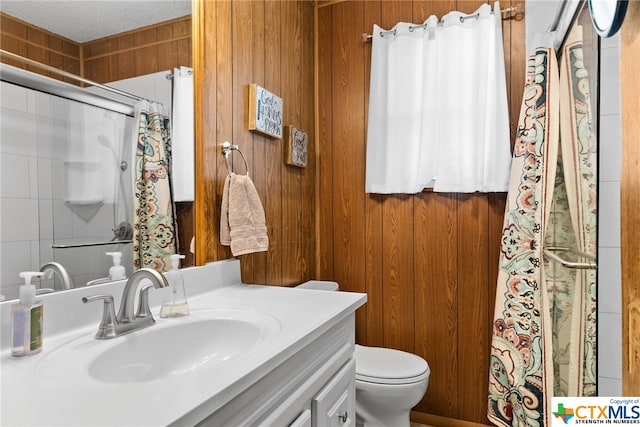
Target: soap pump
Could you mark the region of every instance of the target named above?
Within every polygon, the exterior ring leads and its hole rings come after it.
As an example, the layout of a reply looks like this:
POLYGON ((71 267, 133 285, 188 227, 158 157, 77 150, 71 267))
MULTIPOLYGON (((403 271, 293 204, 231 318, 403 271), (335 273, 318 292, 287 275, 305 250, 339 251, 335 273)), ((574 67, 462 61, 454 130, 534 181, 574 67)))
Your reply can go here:
POLYGON ((106 255, 113 256, 113 266, 109 270, 109 279, 113 281, 126 279, 126 272, 125 267, 121 265, 121 261, 122 253, 120 252, 106 252, 106 255))
POLYGON ((185 255, 175 254, 170 256, 171 264, 171 270, 165 273, 165 275, 169 285, 164 291, 164 299, 159 316, 163 318, 174 317, 179 317, 189 315, 189 310, 184 285, 184 281, 182 273, 179 269, 179 260, 185 258, 185 255))
POLYGON ((12 317, 11 348, 11 355, 15 357, 22 357, 28 355, 39 353, 42 349, 42 330, 43 310, 42 303, 36 300, 36 291, 35 286, 31 283, 32 277, 40 277, 45 273, 39 272, 32 272, 26 271, 18 275, 26 281, 19 289, 19 301, 12 304, 11 313, 12 317))

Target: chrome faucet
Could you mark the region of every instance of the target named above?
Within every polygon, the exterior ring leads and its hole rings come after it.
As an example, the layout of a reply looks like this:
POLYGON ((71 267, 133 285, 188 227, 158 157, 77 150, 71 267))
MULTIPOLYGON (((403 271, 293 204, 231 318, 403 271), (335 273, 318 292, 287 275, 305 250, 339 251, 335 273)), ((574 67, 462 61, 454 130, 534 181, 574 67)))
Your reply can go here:
POLYGON ((124 288, 120 308, 117 315, 115 314, 113 297, 110 295, 96 295, 82 298, 83 303, 100 300, 104 300, 103 316, 99 326, 98 331, 95 336, 98 339, 108 339, 117 337, 152 325, 155 321, 149 308, 148 301, 148 292, 151 287, 155 287, 157 289, 167 287, 168 283, 163 275, 155 270, 147 268, 143 268, 134 272, 127 281, 124 288), (134 314, 134 301, 137 292, 139 295, 139 303, 137 311, 134 314), (148 279, 152 283, 144 286, 138 291, 139 284, 144 279, 148 279))
POLYGON ((109 278, 111 277, 102 277, 104 278, 99 278, 88 281, 85 286, 91 286, 95 285, 109 282, 114 281, 109 278))
POLYGON ((54 273, 57 273, 60 277, 64 290, 66 290, 74 288, 74 284, 72 279, 65 268, 59 263, 55 262, 47 262, 40 268, 40 272, 45 273, 43 278, 50 279, 54 277, 54 273))

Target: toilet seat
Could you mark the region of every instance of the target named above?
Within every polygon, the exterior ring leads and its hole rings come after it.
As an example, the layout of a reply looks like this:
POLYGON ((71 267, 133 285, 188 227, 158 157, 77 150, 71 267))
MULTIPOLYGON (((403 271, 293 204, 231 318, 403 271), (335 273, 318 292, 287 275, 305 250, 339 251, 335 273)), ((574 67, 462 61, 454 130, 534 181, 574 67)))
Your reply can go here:
POLYGON ((370 383, 383 384, 409 384, 422 381, 429 377, 430 371, 427 361, 416 355, 402 351, 386 348, 360 346, 356 344, 354 355, 356 363, 356 380, 370 383))

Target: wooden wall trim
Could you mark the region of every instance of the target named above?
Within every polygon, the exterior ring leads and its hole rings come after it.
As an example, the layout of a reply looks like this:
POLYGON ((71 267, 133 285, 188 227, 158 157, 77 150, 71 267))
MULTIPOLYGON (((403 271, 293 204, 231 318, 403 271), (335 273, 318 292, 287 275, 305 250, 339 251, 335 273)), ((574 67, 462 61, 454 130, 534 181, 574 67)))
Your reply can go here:
MULTIPOLYGON (((83 43, 86 45, 101 43, 105 41, 113 38, 126 36, 133 35, 152 29, 162 26, 169 25, 175 23, 179 23, 185 21, 189 21, 192 17, 196 16, 195 12, 195 8, 192 4, 192 15, 188 15, 172 19, 158 23, 152 24, 116 34, 93 40, 83 43)), ((197 0, 193 0, 194 4, 197 0)))
MULTIPOLYGON (((58 34, 49 31, 17 18, 0 11, 0 18, 4 19, 8 19, 15 22, 25 26, 25 27, 36 30, 45 34, 51 36, 55 38, 77 46, 79 45, 79 43, 58 34)), ((4 25, 0 30, 3 34, 7 34, 4 29, 4 25)))
POLYGON ((637 71, 640 66, 640 8, 640 2, 629 2, 624 24, 622 28, 620 68, 621 85, 622 127, 622 167, 620 187, 621 195, 621 245, 623 342, 622 347, 623 364, 622 369, 622 392, 624 396, 640 396, 640 175, 637 170, 640 163, 640 144, 637 139, 640 132, 640 83, 637 78, 637 71))
POLYGON ((194 122, 196 143, 195 154, 195 197, 195 235, 199 238, 195 239, 195 264, 199 266, 203 265, 209 260, 215 257, 210 254, 208 242, 204 237, 209 231, 207 225, 206 211, 201 203, 208 198, 204 178, 207 174, 207 166, 203 159, 205 159, 205 145, 203 141, 204 135, 204 102, 205 70, 204 29, 203 25, 204 17, 203 4, 197 0, 192 1, 192 62, 194 77, 194 122))
POLYGON ((114 55, 125 53, 133 51, 140 49, 159 46, 168 43, 187 40, 192 40, 191 34, 188 36, 182 36, 169 38, 153 42, 140 44, 126 48, 110 50, 109 52, 85 57, 83 61, 88 61, 108 57, 114 55))
MULTIPOLYGON (((48 46, 44 46, 40 44, 27 40, 15 36, 15 35, 7 33, 4 31, 0 31, 3 38, 8 38, 13 40, 16 42, 20 42, 33 47, 45 50, 46 51, 60 55, 60 56, 75 60, 78 60, 78 56, 75 56, 64 52, 64 51, 52 48, 48 46)), ((80 50, 80 45, 77 45, 80 50)))
POLYGON ((410 415, 411 421, 419 423, 434 427, 481 427, 490 426, 490 424, 483 424, 446 417, 418 412, 412 411, 410 415))
POLYGON ((347 1, 349 0, 317 0, 316 3, 316 8, 321 8, 330 6, 347 1))

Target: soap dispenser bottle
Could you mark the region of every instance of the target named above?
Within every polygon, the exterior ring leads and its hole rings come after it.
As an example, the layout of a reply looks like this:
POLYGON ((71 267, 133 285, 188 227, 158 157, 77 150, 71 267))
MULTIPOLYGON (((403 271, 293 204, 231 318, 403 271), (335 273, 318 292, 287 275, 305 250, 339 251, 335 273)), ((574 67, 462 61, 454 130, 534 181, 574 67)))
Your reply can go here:
POLYGON ((106 252, 106 255, 113 256, 113 266, 109 270, 109 279, 113 281, 118 280, 122 280, 127 278, 125 268, 121 265, 121 261, 122 253, 120 252, 106 252))
POLYGON ((185 258, 185 255, 176 254, 170 255, 171 263, 171 270, 165 273, 166 278, 169 284, 167 288, 164 292, 164 299, 159 316, 163 318, 174 317, 179 317, 189 315, 189 310, 184 285, 184 281, 182 273, 179 269, 179 260, 185 258))
POLYGON ((39 272, 21 272, 19 276, 26 281, 19 289, 19 301, 12 304, 11 312, 12 318, 11 341, 11 355, 15 357, 21 357, 38 353, 42 350, 42 331, 43 309, 42 303, 36 300, 36 292, 35 287, 31 282, 32 277, 40 277, 45 273, 39 272))

